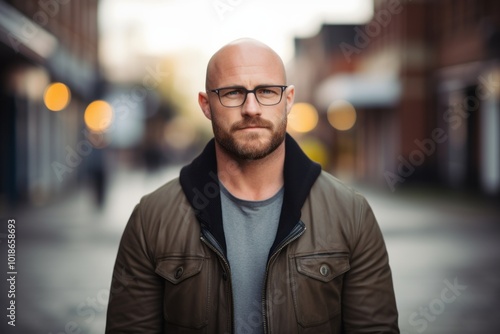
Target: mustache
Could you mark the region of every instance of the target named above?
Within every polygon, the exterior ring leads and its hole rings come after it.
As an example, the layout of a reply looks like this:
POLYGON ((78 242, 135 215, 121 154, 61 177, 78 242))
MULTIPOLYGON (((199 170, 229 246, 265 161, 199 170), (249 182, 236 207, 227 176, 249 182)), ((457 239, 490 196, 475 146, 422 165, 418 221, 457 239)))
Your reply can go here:
POLYGON ((231 126, 231 131, 235 131, 250 127, 257 127, 273 129, 273 123, 270 121, 260 118, 257 119, 244 119, 235 123, 231 126))

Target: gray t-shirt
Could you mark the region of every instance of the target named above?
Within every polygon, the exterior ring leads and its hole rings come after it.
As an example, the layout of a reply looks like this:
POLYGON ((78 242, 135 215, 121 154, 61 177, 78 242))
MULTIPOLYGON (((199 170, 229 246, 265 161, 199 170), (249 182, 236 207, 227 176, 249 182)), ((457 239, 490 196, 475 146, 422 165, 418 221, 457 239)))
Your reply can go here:
POLYGON ((284 187, 270 198, 262 201, 249 201, 236 198, 220 183, 223 225, 226 241, 228 258, 231 270, 234 307, 235 330, 236 334, 263 333, 262 316, 262 297, 265 273, 269 251, 276 236, 283 199, 284 187))

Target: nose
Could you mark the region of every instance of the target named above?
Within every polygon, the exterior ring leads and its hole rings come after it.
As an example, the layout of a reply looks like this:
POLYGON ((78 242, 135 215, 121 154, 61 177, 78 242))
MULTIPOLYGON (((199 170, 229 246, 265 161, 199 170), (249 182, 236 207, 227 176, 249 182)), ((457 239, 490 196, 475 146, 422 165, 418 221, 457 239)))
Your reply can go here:
POLYGON ((246 100, 242 107, 242 115, 251 116, 256 116, 261 114, 261 110, 260 105, 256 98, 254 93, 252 92, 247 94, 246 100))

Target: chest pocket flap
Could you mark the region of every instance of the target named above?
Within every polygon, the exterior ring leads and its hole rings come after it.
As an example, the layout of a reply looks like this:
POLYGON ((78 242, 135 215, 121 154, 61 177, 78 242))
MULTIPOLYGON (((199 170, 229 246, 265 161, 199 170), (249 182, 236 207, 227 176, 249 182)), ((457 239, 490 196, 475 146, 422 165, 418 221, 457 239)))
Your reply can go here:
POLYGON ((322 255, 310 256, 296 258, 297 271, 302 274, 314 279, 324 282, 328 282, 349 270, 350 268, 348 256, 347 254, 326 254, 322 255))
POLYGON ((202 257, 197 257, 195 256, 189 257, 183 256, 185 257, 169 257, 160 259, 157 264, 155 272, 171 283, 173 284, 177 284, 197 274, 202 270, 203 264, 205 259, 202 257))
POLYGON ((186 255, 182 256, 170 255, 157 260, 155 272, 164 279, 164 294, 163 303, 165 323, 165 332, 186 333, 195 332, 190 330, 194 329, 198 332, 208 324, 208 312, 210 303, 209 296, 210 279, 209 266, 206 257, 193 255, 186 255))
POLYGON ((341 311, 343 278, 345 273, 350 269, 349 256, 347 252, 337 252, 335 253, 326 253, 302 254, 290 259, 292 261, 291 280, 292 294, 298 323, 303 327, 308 328, 314 332, 326 332, 318 329, 330 321, 337 321, 334 319, 340 315, 341 311))

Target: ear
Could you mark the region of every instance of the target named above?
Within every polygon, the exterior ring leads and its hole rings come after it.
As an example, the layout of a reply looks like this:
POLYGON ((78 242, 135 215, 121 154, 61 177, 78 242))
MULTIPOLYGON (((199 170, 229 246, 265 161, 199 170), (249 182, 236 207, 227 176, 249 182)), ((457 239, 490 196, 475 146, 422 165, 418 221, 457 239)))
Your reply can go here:
POLYGON ((293 85, 289 85, 286 89, 285 91, 286 105, 287 110, 286 111, 287 115, 289 114, 292 108, 294 101, 295 92, 295 88, 293 85))
POLYGON ((208 98, 208 94, 205 92, 199 92, 198 97, 198 101, 199 105, 203 112, 206 117, 210 120, 211 120, 211 111, 209 102, 208 98))

